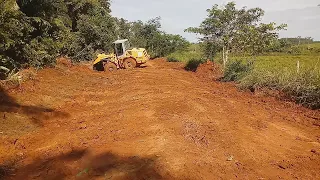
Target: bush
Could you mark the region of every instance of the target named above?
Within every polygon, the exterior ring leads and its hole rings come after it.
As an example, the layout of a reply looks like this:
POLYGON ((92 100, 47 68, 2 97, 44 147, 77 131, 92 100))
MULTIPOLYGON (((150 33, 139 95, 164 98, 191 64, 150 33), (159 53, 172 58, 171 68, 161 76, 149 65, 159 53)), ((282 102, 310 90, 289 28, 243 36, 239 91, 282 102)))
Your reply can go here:
POLYGON ((247 74, 253 69, 253 64, 250 62, 246 64, 243 64, 241 60, 237 60, 228 64, 224 72, 224 76, 222 80, 226 82, 233 81, 237 81, 239 80, 247 74))
POLYGON ((190 71, 191 71, 195 72, 200 64, 204 63, 206 61, 203 59, 192 59, 188 61, 185 66, 185 70, 190 71))
POLYGON ((238 81, 241 88, 251 89, 255 89, 259 88, 264 87, 275 90, 279 90, 285 93, 290 99, 295 99, 296 103, 301 104, 309 108, 316 109, 320 109, 320 74, 319 69, 315 68, 311 69, 306 69, 302 71, 304 72, 298 73, 285 69, 281 71, 274 71, 263 69, 256 69, 245 76, 244 76, 238 81))
POLYGON ((181 62, 179 60, 174 57, 168 57, 167 60, 169 62, 181 62))
POLYGON ((320 109, 320 84, 319 86, 320 80, 319 82, 320 77, 318 77, 313 76, 316 75, 311 71, 307 71, 302 74, 301 75, 296 77, 292 80, 289 79, 286 83, 285 85, 284 83, 283 91, 290 96, 295 99, 296 102, 310 108, 315 109, 320 109))

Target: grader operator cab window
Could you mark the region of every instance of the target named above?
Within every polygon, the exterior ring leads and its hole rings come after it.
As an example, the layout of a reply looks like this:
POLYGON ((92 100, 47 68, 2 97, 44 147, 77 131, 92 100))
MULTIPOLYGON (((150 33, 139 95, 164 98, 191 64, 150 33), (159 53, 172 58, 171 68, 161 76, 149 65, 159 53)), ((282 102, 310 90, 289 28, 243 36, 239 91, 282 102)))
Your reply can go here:
POLYGON ((129 50, 131 45, 130 46, 130 42, 129 41, 125 41, 124 43, 124 47, 125 51, 129 50))
POLYGON ((126 39, 122 39, 124 40, 118 40, 114 42, 115 53, 117 56, 118 57, 124 56, 126 51, 130 49, 130 44, 128 40, 126 39))
POLYGON ((124 55, 124 50, 122 44, 123 43, 119 43, 115 44, 115 52, 118 57, 124 55))

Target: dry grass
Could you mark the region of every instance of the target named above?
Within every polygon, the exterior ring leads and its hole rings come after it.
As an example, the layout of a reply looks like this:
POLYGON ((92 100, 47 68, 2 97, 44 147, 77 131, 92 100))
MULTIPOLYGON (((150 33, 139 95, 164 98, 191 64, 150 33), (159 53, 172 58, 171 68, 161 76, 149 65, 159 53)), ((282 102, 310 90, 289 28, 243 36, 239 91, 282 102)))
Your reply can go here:
MULTIPOLYGON (((291 99, 293 99, 298 103, 310 108, 316 109, 320 109, 320 63, 318 56, 262 56, 257 58, 252 69, 248 72, 240 72, 241 76, 235 79, 239 84, 241 88, 247 88, 252 90, 266 87, 270 89, 279 90, 285 93, 291 99), (299 61, 300 67, 298 70, 297 63, 299 61)), ((234 73, 234 68, 230 70, 227 68, 225 72, 227 78, 232 73, 234 73)), ((242 64, 247 63, 249 58, 236 58, 241 60, 242 64)))
POLYGON ((29 80, 33 80, 35 77, 37 73, 35 69, 23 69, 25 70, 20 70, 20 71, 15 73, 13 72, 9 73, 6 79, 7 80, 1 80, 0 83, 0 87, 7 89, 16 88, 20 86, 22 82, 29 80))

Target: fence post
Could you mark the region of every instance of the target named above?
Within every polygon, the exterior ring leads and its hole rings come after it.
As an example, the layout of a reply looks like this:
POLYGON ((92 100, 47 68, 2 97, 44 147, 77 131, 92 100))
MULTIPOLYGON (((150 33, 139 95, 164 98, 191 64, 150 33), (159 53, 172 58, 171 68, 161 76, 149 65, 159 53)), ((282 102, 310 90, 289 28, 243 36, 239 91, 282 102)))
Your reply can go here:
POLYGON ((298 59, 297 64, 297 72, 299 75, 300 71, 300 61, 298 59))

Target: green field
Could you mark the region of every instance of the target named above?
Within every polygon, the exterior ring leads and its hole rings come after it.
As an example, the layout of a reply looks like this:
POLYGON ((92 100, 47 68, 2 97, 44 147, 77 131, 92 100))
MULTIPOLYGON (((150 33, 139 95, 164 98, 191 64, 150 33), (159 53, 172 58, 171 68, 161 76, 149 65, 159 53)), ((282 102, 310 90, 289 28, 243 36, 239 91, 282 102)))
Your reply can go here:
POLYGON ((239 76, 236 81, 241 88, 256 89, 268 87, 269 89, 280 90, 285 92, 288 97, 295 100, 297 103, 302 104, 308 107, 317 109, 320 108, 320 54, 318 54, 305 51, 302 55, 278 54, 278 55, 271 54, 256 57, 254 61, 252 57, 231 57, 229 64, 231 64, 236 61, 241 61, 243 65, 253 62, 252 68, 246 72, 239 72, 239 76), (311 55, 304 55, 309 54, 311 55))
POLYGON ((193 44, 185 51, 181 51, 175 52, 167 56, 167 59, 172 62, 183 62, 187 63, 189 61, 193 59, 201 59, 203 58, 203 54, 202 53, 199 45, 197 44, 193 44))
POLYGON ((313 69, 315 68, 319 70, 320 68, 320 55, 284 55, 274 56, 266 55, 264 56, 259 56, 255 58, 255 60, 251 57, 231 57, 230 60, 231 62, 235 60, 241 60, 244 62, 250 61, 254 61, 255 66, 255 68, 263 70, 276 71, 274 72, 281 71, 297 72, 297 65, 299 62, 300 66, 300 71, 308 70, 313 69))

